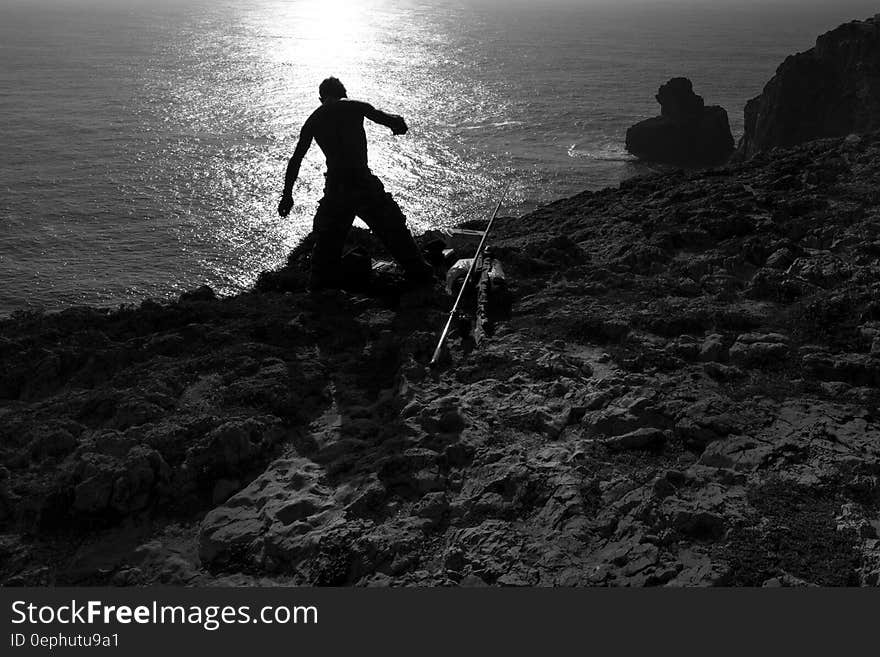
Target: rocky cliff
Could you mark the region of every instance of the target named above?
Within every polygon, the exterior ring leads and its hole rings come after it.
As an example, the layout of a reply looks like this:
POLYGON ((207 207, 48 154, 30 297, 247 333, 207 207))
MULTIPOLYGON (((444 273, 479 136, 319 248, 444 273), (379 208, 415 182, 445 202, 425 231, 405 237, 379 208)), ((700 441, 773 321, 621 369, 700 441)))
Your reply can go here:
POLYGON ((788 147, 811 140, 865 132, 880 129, 880 15, 865 21, 854 21, 843 25, 819 37, 814 48, 787 58, 780 66, 761 94, 747 103, 745 110, 745 131, 738 147, 738 156, 749 157, 760 151, 776 147, 788 147))
POLYGON ((506 266, 516 300, 513 316, 484 347, 466 354, 454 345, 453 363, 435 373, 425 367, 448 306, 442 297, 384 293, 311 296, 297 290, 302 250, 295 252, 286 271, 264 278, 264 291, 218 300, 206 289, 165 306, 151 302, 117 311, 77 308, 50 315, 22 315, 0 323, 0 576, 5 584, 147 583, 429 585, 877 585, 880 571, 880 133, 863 137, 820 141, 723 169, 637 178, 615 188, 561 200, 520 219, 499 220, 494 246, 506 266))
POLYGON ((705 106, 703 98, 694 93, 691 81, 686 78, 673 78, 660 87, 656 99, 661 106, 661 115, 638 123, 628 129, 626 135, 626 147, 629 152, 644 160, 687 166, 704 166, 723 162, 735 149, 726 111, 719 106, 705 106))

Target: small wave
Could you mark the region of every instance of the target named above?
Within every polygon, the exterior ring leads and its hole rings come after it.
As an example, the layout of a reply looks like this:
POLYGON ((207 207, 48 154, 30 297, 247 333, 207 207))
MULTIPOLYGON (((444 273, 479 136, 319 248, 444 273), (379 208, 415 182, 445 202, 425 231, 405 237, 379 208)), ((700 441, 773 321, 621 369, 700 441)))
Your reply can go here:
POLYGON ((502 121, 470 125, 463 125, 458 127, 464 130, 476 130, 490 128, 495 128, 509 126, 522 125, 522 121, 510 120, 502 121))
POLYGON ((586 158, 591 160, 611 162, 628 162, 637 160, 637 158, 626 151, 624 147, 617 144, 606 144, 598 147, 590 148, 579 148, 576 142, 569 147, 567 152, 569 157, 574 158, 586 158))

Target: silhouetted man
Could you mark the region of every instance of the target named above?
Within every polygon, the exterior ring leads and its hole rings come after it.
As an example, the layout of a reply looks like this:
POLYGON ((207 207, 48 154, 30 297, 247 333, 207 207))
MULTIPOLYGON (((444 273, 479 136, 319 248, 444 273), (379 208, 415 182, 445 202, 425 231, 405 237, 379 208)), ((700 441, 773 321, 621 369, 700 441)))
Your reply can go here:
POLYGON ((302 127, 296 148, 287 166, 283 194, 278 207, 279 216, 286 217, 293 206, 292 189, 298 175, 301 163, 314 137, 326 158, 327 169, 324 193, 314 219, 313 230, 315 237, 309 286, 313 289, 340 287, 341 281, 340 260, 346 236, 357 214, 383 242, 411 280, 418 282, 432 280, 432 268, 426 263, 406 226, 406 218, 392 196, 368 167, 367 144, 363 123, 364 118, 388 127, 397 135, 405 134, 408 129, 403 117, 385 113, 364 102, 348 99, 345 88, 337 78, 329 77, 318 86, 321 106, 312 113, 302 127))

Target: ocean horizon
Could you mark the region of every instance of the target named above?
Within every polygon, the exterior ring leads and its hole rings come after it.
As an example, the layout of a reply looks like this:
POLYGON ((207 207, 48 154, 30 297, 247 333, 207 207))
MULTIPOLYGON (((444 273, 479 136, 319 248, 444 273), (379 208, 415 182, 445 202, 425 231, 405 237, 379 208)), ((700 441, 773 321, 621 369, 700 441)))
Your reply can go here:
POLYGON ((294 212, 282 220, 276 212, 285 167, 303 121, 318 104, 317 84, 330 74, 343 80, 351 96, 405 117, 411 130, 401 138, 376 125, 367 127, 371 167, 396 197, 415 233, 486 216, 507 187, 501 214, 517 216, 560 197, 611 186, 658 168, 636 161, 623 149, 626 127, 660 112, 653 94, 671 77, 688 76, 706 103, 726 108, 736 140, 743 132, 743 105, 760 91, 786 56, 813 47, 817 36, 844 22, 877 13, 869 2, 807 3, 592 2, 504 3, 475 0, 428 2, 398 0, 209 2, 121 2, 86 0, 0 0, 0 104, 5 156, 1 163, 0 316, 20 310, 55 310, 75 304, 106 306, 169 298, 206 283, 223 295, 248 289, 261 271, 277 267, 309 231, 323 183, 323 156, 313 144, 294 190, 294 212))

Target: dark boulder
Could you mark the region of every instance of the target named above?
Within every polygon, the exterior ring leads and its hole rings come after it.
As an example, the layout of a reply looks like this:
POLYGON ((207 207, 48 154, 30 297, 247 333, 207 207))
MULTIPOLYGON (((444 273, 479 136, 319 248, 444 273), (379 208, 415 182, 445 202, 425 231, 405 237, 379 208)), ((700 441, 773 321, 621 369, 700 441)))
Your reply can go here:
POLYGON ((738 156, 747 158, 761 151, 776 147, 786 148, 811 140, 869 132, 880 129, 880 14, 870 19, 847 23, 819 37, 814 48, 787 58, 778 68, 775 75, 765 86, 761 95, 749 101, 745 108, 744 134, 738 146, 738 156))
POLYGON ((656 97, 661 106, 661 116, 645 120, 629 128, 626 135, 626 147, 629 152, 644 160, 687 166, 709 165, 722 162, 734 151, 734 142, 730 129, 727 112, 720 106, 705 106, 703 98, 694 93, 691 81, 686 78, 674 78, 661 86, 656 97))

